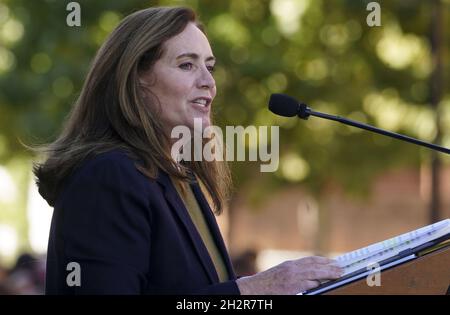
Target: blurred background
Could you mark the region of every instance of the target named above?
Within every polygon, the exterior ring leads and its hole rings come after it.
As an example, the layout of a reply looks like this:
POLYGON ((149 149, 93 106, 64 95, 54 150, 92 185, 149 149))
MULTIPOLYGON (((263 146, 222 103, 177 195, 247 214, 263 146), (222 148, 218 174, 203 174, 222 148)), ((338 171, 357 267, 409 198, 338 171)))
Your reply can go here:
POLYGON ((230 0, 155 1, 133 0, 77 1, 81 8, 81 26, 70 27, 66 24, 68 0, 0 0, 0 294, 42 294, 45 275, 45 256, 52 210, 37 192, 31 171, 32 161, 43 158, 32 155, 22 144, 40 144, 53 141, 61 129, 64 119, 79 93, 90 63, 100 45, 122 18, 136 10, 156 5, 188 5, 195 9, 206 27, 211 46, 218 60, 215 75, 218 91, 214 107, 216 125, 280 126, 280 167, 275 173, 260 173, 260 162, 232 162, 234 193, 228 209, 218 219, 237 271, 241 275, 251 274, 287 259, 313 254, 335 256, 450 217, 450 161, 447 155, 329 121, 311 118, 307 121, 278 117, 267 110, 270 93, 286 93, 303 101, 316 110, 349 118, 450 147, 450 94, 449 85, 450 0, 403 0, 377 1, 381 9, 381 26, 368 26, 366 19, 371 12, 366 9, 370 0, 230 0))

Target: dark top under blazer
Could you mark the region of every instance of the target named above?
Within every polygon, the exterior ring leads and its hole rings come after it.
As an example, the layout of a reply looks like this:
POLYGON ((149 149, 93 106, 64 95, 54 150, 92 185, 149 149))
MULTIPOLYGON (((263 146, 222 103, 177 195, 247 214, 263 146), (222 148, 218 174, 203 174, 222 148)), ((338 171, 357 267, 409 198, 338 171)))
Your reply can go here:
POLYGON ((173 184, 167 174, 161 171, 156 180, 151 180, 138 171, 133 161, 122 151, 114 150, 97 156, 83 163, 66 182, 56 202, 51 225, 47 259, 46 294, 240 294, 235 281, 236 277, 214 216, 197 183, 191 186, 202 210, 216 244, 221 254, 230 277, 229 281, 220 283, 213 263, 206 248, 173 184), (71 261, 80 265, 81 286, 67 285, 66 278, 74 280, 73 269, 66 267, 71 261))

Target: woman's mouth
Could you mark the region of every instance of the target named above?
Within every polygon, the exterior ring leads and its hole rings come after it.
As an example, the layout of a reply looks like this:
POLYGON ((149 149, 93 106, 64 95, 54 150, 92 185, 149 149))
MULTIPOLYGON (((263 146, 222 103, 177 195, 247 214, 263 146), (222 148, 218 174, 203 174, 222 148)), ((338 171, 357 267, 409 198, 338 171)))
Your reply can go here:
POLYGON ((209 110, 212 99, 207 97, 198 97, 200 98, 196 98, 190 102, 193 104, 194 104, 197 109, 202 111, 203 112, 209 112, 209 110))

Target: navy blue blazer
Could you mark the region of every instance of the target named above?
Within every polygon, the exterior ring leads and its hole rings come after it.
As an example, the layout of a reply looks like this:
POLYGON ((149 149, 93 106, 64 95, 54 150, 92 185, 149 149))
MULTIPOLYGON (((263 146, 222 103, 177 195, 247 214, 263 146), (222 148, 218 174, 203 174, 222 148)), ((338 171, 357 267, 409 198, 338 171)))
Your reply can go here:
POLYGON ((48 247, 46 285, 46 294, 239 294, 234 271, 214 216, 197 183, 191 185, 218 248, 223 257, 229 276, 229 281, 220 283, 215 268, 206 248, 173 184, 167 174, 161 171, 155 181, 150 179, 137 170, 133 161, 122 151, 115 150, 99 155, 84 162, 64 184, 56 201, 52 220, 48 247), (71 261, 79 264, 81 282, 77 285, 73 268, 67 266, 71 261))

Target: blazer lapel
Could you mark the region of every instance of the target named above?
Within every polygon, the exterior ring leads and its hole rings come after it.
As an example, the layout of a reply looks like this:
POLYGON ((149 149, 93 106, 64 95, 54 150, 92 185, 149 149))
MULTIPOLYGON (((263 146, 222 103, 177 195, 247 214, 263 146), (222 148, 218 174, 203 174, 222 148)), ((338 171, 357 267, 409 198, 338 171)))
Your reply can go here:
POLYGON ((224 262, 226 266, 230 280, 236 278, 232 263, 227 250, 222 236, 216 220, 207 200, 206 199, 197 181, 191 185, 194 194, 201 208, 210 230, 224 262))
POLYGON ((158 176, 157 181, 164 187, 164 196, 183 224, 192 242, 194 248, 209 278, 212 284, 219 282, 218 276, 213 263, 200 235, 192 221, 188 212, 173 185, 169 176, 164 172, 160 170, 158 176))

